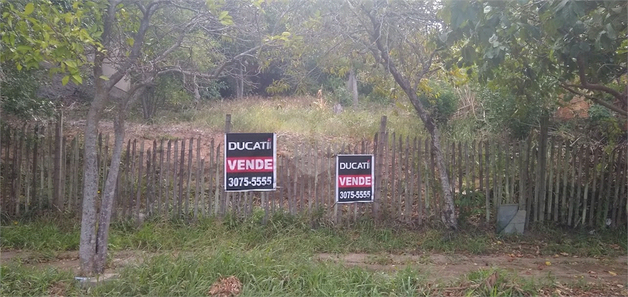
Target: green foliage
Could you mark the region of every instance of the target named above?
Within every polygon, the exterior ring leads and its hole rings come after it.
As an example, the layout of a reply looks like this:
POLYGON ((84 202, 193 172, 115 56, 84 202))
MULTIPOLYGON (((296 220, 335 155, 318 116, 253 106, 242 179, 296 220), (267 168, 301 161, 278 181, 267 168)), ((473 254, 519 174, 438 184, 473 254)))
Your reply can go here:
POLYGON ((55 2, 46 0, 28 1, 14 1, 0 0, 0 12, 3 20, 0 24, 0 28, 2 43, 0 47, 0 63, 12 62, 18 71, 23 68, 32 69, 39 68, 42 61, 51 63, 53 73, 61 72, 67 74, 62 80, 64 84, 71 81, 77 84, 82 84, 82 77, 80 71, 81 66, 87 62, 87 51, 90 46, 100 47, 97 41, 100 30, 98 23, 100 11, 104 8, 100 2, 70 0, 63 2, 55 2))
POLYGON ((419 99, 429 111, 438 124, 445 125, 449 119, 457 110, 459 98, 454 92, 453 88, 445 82, 439 81, 431 80, 423 84, 422 88, 419 90, 417 95, 419 99))
MULTIPOLYGON (((626 86, 625 79, 620 79, 626 70, 625 38, 627 27, 625 20, 628 4, 624 1, 575 1, 571 0, 517 1, 447 1, 441 13, 450 28, 440 36, 440 41, 454 50, 447 64, 448 67, 465 67, 474 66, 481 81, 490 81, 511 91, 515 96, 515 100, 526 101, 526 105, 537 105, 546 111, 555 108, 561 87, 570 87, 585 91, 602 91, 598 96, 605 93, 611 94, 610 89, 622 92, 626 86), (585 79, 602 87, 592 88, 585 86, 585 79)), ((614 95, 616 100, 626 101, 625 94, 623 98, 614 95)))
POLYGON ((31 119, 38 120, 51 118, 54 114, 55 108, 54 104, 49 100, 38 98, 37 92, 43 79, 43 75, 41 71, 31 69, 19 71, 11 64, 8 63, 3 66, 6 78, 0 82, 1 96, 1 105, 3 112, 14 115, 24 119, 31 119))
POLYGON ((326 99, 334 103, 339 103, 343 106, 350 106, 353 104, 351 95, 349 91, 346 86, 346 81, 341 77, 334 75, 328 75, 325 83, 324 84, 326 87, 324 92, 331 94, 326 99))
POLYGON ((500 134, 506 129, 514 139, 522 139, 526 137, 535 126, 539 115, 541 111, 541 107, 537 104, 529 104, 525 101, 516 99, 516 95, 505 89, 500 89, 492 90, 488 88, 481 88, 477 94, 485 109, 486 113, 486 119, 489 131, 495 134, 500 134))

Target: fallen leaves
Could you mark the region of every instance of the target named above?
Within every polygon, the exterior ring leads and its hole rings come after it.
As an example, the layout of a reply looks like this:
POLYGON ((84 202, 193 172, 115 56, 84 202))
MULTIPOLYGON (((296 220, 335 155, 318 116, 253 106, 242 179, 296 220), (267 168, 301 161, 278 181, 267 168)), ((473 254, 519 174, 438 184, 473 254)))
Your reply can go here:
POLYGON ((226 278, 221 278, 216 282, 212 285, 209 291, 209 295, 215 297, 231 297, 236 296, 240 293, 242 288, 242 284, 238 278, 234 276, 230 276, 226 278))

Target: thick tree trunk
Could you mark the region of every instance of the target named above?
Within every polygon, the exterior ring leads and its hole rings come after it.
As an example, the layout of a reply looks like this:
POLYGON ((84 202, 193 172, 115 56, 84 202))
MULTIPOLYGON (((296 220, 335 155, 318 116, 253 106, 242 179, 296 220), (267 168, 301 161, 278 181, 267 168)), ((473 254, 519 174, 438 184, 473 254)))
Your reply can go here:
POLYGON ((110 167, 106 180, 100 212, 96 243, 96 248, 94 268, 96 273, 103 273, 105 268, 108 242, 108 234, 111 218, 115 192, 117 186, 117 182, 125 134, 125 129, 124 125, 126 110, 126 104, 118 103, 118 113, 114 122, 115 139, 110 167))
POLYGON ((96 82, 96 94, 88 113, 85 131, 84 166, 84 172, 82 216, 79 253, 81 275, 92 275, 94 272, 94 264, 95 246, 96 240, 95 236, 96 214, 96 202, 98 194, 98 177, 97 154, 97 146, 98 124, 101 113, 107 98, 107 92, 102 85, 96 82))

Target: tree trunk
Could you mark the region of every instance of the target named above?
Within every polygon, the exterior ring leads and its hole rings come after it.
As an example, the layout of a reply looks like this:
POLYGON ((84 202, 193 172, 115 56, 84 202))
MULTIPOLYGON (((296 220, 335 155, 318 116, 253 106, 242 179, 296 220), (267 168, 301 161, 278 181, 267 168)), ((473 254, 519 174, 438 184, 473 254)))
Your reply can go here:
POLYGON ((108 234, 110 224, 115 192, 117 186, 117 182, 120 165, 121 156, 123 148, 125 133, 125 129, 124 125, 126 110, 126 104, 122 103, 118 103, 118 113, 114 122, 115 139, 110 168, 107 177, 104 190, 104 194, 100 211, 99 221, 96 242, 96 249, 94 265, 94 269, 96 273, 103 273, 105 268, 107 252, 108 234))
MULTIPOLYGON (((436 161, 436 166, 439 172, 441 187, 445 204, 441 214, 441 219, 446 226, 451 229, 457 229, 457 220, 455 212, 455 207, 453 195, 449 179, 440 144, 440 133, 434 120, 418 98, 415 87, 414 89, 409 80, 398 69, 395 62, 391 58, 389 54, 389 48, 383 44, 379 34, 381 27, 381 23, 367 10, 363 8, 366 14, 369 18, 373 26, 373 31, 369 32, 371 39, 375 46, 370 48, 374 58, 389 71, 397 83, 408 97, 425 127, 432 137, 432 146, 436 161)), ((422 66, 423 72, 415 78, 419 82, 424 75, 428 73, 431 64, 431 60, 422 66)))
POLYGON ((347 88, 350 93, 351 93, 353 101, 353 105, 355 108, 358 104, 358 97, 357 80, 354 69, 351 69, 349 73, 347 84, 347 88))
POLYGON ((97 131, 100 115, 107 99, 108 93, 102 83, 98 83, 103 79, 97 79, 96 86, 96 94, 88 112, 85 131, 84 166, 83 200, 79 255, 81 274, 86 276, 94 274, 94 261, 96 238, 95 239, 96 211, 96 201, 98 193, 98 176, 97 153, 97 131))

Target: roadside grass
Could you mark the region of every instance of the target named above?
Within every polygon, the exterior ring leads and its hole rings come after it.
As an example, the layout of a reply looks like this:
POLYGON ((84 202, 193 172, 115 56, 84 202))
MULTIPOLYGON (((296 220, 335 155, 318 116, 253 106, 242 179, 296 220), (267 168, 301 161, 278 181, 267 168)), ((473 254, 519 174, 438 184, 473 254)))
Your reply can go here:
MULTIPOLYGON (((266 225, 260 224, 263 213, 258 209, 250 219, 242 220, 228 215, 225 219, 205 218, 194 221, 182 219, 150 219, 137 228, 132 222, 117 222, 111 226, 110 247, 112 254, 128 250, 140 250, 152 252, 144 260, 121 268, 119 278, 88 288, 79 287, 70 272, 58 269, 41 269, 42 265, 26 265, 29 261, 10 261, 1 265, 2 287, 0 291, 1 296, 23 295, 110 296, 126 295, 141 296, 207 296, 210 286, 220 278, 234 275, 243 282, 241 296, 381 296, 385 295, 422 296, 450 294, 472 296, 498 296, 535 295, 541 290, 554 291, 552 277, 539 281, 522 279, 506 271, 491 269, 480 269, 453 283, 436 283, 428 281, 429 271, 421 271, 410 266, 400 270, 376 271, 361 267, 347 267, 340 263, 318 259, 317 253, 368 253, 376 256, 368 259, 375 264, 387 265, 390 261, 386 254, 419 254, 423 252, 475 254, 501 253, 523 244, 538 244, 542 254, 568 251, 574 255, 595 255, 616 256, 625 255, 625 230, 618 230, 587 236, 573 230, 567 233, 552 226, 534 227, 529 235, 517 237, 502 237, 494 235, 490 231, 467 228, 454 233, 436 228, 414 229, 390 226, 376 226, 370 221, 360 221, 350 228, 327 226, 312 228, 310 221, 303 217, 278 212, 270 217, 266 225), (621 249, 606 249, 617 244, 621 249), (583 241, 574 247, 575 241, 583 241)), ((79 227, 76 221, 55 219, 51 216, 34 222, 2 227, 0 235, 2 250, 15 249, 31 250, 36 255, 43 255, 36 263, 54 259, 49 253, 77 248, 79 227)))
MULTIPOLYGON (((552 255, 564 253, 575 256, 592 257, 615 257, 625 255, 628 235, 625 228, 614 230, 602 230, 592 234, 584 230, 565 229, 557 226, 547 225, 534 226, 523 236, 500 236, 493 233, 492 229, 461 225, 460 230, 453 232, 434 226, 416 229, 400 226, 378 226, 366 217, 349 226, 338 226, 324 225, 314 228, 307 217, 280 212, 273 214, 265 226, 262 222, 264 212, 257 208, 251 217, 242 219, 228 215, 220 220, 212 217, 193 220, 177 218, 151 218, 138 227, 131 221, 114 222, 110 228, 109 247, 110 251, 131 250, 141 250, 154 252, 167 251, 194 251, 214 245, 251 249, 261 245, 268 246, 275 250, 283 250, 286 246, 310 253, 365 253, 418 254, 422 252, 476 254, 511 253, 515 248, 525 252, 537 251, 542 255, 552 255)), ((79 243, 80 224, 79 219, 55 216, 44 216, 37 220, 0 227, 0 246, 4 250, 23 250, 37 252, 35 262, 44 262, 48 258, 53 258, 55 252, 77 250, 79 243)))
POLYGON ((72 272, 53 268, 48 268, 44 269, 27 266, 17 263, 12 263, 8 265, 3 263, 0 267, 0 277, 1 281, 0 290, 0 296, 50 296, 79 295, 79 289, 74 285, 72 272))

